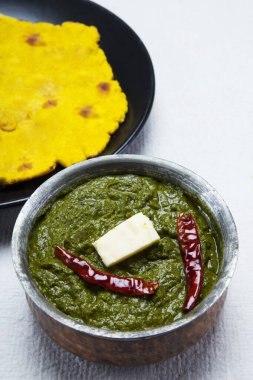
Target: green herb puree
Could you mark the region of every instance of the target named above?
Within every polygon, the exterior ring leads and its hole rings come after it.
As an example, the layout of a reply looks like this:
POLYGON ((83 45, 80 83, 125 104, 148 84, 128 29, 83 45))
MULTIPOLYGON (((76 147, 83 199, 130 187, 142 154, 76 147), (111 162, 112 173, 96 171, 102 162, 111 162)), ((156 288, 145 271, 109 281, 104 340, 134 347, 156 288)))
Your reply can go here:
POLYGON ((187 214, 191 212, 197 223, 202 246, 204 265, 204 281, 200 301, 206 296, 217 280, 222 255, 218 253, 214 230, 206 215, 199 205, 185 194, 179 187, 159 182, 155 179, 133 175, 118 175, 97 178, 78 186, 56 200, 38 219, 29 240, 28 250, 30 270, 35 283, 47 300, 64 313, 91 326, 121 331, 134 331, 167 325, 182 317, 182 308, 185 296, 185 275, 177 238, 177 218, 180 212, 187 214), (138 212, 142 212, 152 220, 161 240, 150 248, 108 269, 103 264, 92 243, 112 228, 138 212), (99 269, 122 276, 137 276, 150 281, 158 281, 160 285, 154 296, 134 297, 113 293, 96 285, 86 283, 54 256, 53 251, 57 244, 77 255, 82 257, 99 269))

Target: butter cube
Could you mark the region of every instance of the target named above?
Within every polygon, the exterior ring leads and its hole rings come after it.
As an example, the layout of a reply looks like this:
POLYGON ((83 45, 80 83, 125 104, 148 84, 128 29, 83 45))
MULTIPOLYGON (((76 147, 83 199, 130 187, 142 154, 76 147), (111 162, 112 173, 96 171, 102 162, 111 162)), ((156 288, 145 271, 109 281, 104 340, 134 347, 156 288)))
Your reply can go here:
POLYGON ((154 228, 151 220, 146 216, 140 212, 121 223, 112 229, 96 241, 93 244, 105 265, 109 267, 128 258, 150 246, 160 240, 160 237, 154 228))

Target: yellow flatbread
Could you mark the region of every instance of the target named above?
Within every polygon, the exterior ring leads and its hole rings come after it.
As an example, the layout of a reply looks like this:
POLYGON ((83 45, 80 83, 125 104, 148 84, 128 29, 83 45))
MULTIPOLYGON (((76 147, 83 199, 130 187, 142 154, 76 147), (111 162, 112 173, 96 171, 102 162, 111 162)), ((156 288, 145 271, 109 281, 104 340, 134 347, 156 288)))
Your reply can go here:
POLYGON ((117 81, 113 79, 113 73, 104 53, 98 44, 99 40, 99 33, 95 27, 71 22, 66 22, 61 25, 54 25, 47 23, 33 23, 17 20, 6 16, 0 15, 0 175, 0 182, 8 184, 29 179, 46 173, 54 169, 57 163, 65 167, 100 153, 106 146, 110 139, 110 135, 115 132, 125 117, 127 110, 127 100, 117 81))

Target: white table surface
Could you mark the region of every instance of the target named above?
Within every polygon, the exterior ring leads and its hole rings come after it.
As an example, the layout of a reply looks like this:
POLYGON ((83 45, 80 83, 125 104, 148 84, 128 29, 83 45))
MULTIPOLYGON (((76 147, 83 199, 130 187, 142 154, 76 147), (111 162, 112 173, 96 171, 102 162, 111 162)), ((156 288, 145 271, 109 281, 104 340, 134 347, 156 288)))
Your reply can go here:
POLYGON ((240 253, 236 273, 230 286, 225 306, 215 326, 206 337, 184 354, 159 364, 136 368, 120 368, 86 362, 56 346, 43 332, 32 316, 25 301, 25 297, 12 268, 11 253, 7 245, 0 253, 0 379, 46 379, 88 379, 132 380, 171 379, 232 380, 253 379, 253 267, 253 149, 253 1, 245 0, 137 0, 133 1, 101 0, 99 2, 125 20, 139 35, 147 46, 153 61, 156 77, 156 95, 152 113, 143 131, 128 149, 127 153, 138 153, 152 155, 172 160, 193 170, 210 182, 225 199, 233 214, 238 228, 240 243, 240 253))

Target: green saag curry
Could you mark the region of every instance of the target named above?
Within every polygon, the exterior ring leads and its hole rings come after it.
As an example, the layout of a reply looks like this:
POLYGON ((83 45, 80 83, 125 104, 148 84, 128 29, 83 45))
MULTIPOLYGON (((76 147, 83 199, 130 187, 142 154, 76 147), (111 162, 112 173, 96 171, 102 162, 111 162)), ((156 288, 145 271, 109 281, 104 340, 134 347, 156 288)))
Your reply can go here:
POLYGON ((204 267, 204 278, 200 301, 207 295, 217 281, 222 255, 217 248, 215 231, 205 213, 198 204, 185 194, 183 190, 168 183, 163 183, 151 178, 134 175, 117 175, 100 177, 78 186, 67 194, 61 196, 39 217, 29 239, 28 252, 30 271, 37 286, 47 300, 64 313, 91 326, 121 331, 134 331, 158 327, 169 324, 183 316, 182 309, 185 297, 185 274, 177 238, 177 219, 180 212, 187 214, 191 212, 196 221, 201 241, 204 267), (142 212, 151 219, 161 239, 157 244, 114 266, 106 268, 94 248, 92 243, 112 228, 138 212, 142 212), (149 281, 159 281, 159 288, 153 296, 133 297, 114 293, 93 284, 86 283, 53 255, 56 244, 61 246, 86 260, 97 268, 121 276, 139 277, 149 281))

